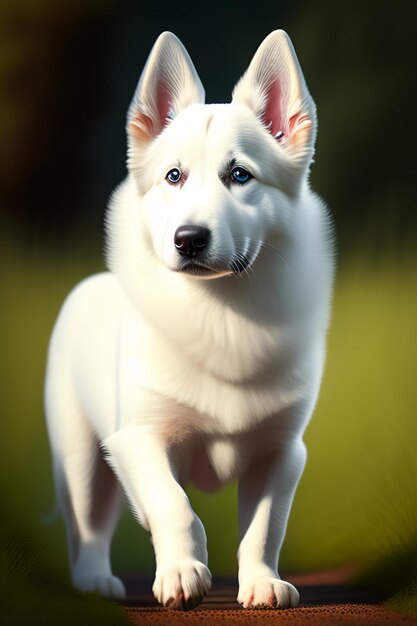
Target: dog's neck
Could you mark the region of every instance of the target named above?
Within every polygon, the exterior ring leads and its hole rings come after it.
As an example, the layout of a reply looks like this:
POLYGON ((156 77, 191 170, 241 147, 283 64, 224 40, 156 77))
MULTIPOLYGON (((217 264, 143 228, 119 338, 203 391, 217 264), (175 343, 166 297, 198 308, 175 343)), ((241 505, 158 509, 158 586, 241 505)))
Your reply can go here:
POLYGON ((272 272, 269 266, 264 267, 260 261, 252 275, 229 276, 211 280, 204 280, 171 272, 161 264, 150 275, 144 272, 137 280, 136 288, 119 276, 134 310, 158 333, 186 358, 220 378, 235 381, 251 380, 280 365, 281 361, 294 349, 289 344, 292 335, 288 333, 288 325, 295 322, 289 309, 290 300, 281 301, 272 295, 279 287, 280 273, 276 271, 265 277, 262 272, 272 272))

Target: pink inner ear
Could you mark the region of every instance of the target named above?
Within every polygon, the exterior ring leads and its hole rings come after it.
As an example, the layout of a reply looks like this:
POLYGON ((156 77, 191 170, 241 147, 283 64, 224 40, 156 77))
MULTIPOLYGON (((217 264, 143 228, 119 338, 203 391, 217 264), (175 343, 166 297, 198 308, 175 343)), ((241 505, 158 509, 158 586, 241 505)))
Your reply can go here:
POLYGON ((130 124, 130 129, 134 136, 140 141, 148 141, 157 136, 162 131, 166 124, 172 101, 170 93, 163 82, 158 82, 156 90, 156 103, 157 119, 152 120, 149 116, 141 112, 136 112, 130 124))
POLYGON ((142 113, 137 112, 134 116, 129 126, 132 133, 139 141, 149 141, 154 134, 154 129, 153 124, 151 118, 142 113))
POLYGON ((285 121, 283 113, 282 92, 281 86, 279 80, 275 79, 268 87, 267 100, 266 107, 261 117, 262 121, 267 127, 269 131, 274 136, 281 131, 286 135, 287 133, 287 125, 285 121))
POLYGON ((158 132, 162 131, 166 124, 168 118, 168 114, 172 104, 172 97, 166 86, 163 82, 158 82, 156 90, 156 102, 160 125, 158 132))
POLYGON ((293 115, 290 119, 289 124, 289 130, 291 134, 295 133, 299 130, 311 126, 311 121, 307 114, 298 113, 300 114, 293 115))

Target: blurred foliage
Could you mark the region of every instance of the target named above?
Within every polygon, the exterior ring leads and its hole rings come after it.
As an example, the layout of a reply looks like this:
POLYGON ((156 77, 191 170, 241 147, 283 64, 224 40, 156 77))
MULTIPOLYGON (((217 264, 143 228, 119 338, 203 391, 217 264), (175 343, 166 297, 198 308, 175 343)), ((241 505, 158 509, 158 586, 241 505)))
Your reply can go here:
POLYGON ((112 603, 92 594, 81 594, 56 579, 56 573, 51 570, 50 563, 46 562, 43 554, 37 551, 31 541, 27 539, 23 543, 16 539, 15 533, 11 536, 5 535, 3 531, 0 537, 0 581, 2 592, 2 611, 9 626, 28 624, 47 626, 72 626, 77 623, 93 626, 127 626, 131 623, 120 609, 112 603))
POLYGON ((392 2, 371 0, 365 3, 356 1, 335 3, 325 2, 304 3, 297 15, 294 31, 295 44, 318 109, 319 129, 317 148, 317 163, 313 169, 313 187, 327 199, 335 216, 342 253, 359 244, 360 249, 372 246, 375 251, 393 243, 400 249, 408 235, 416 236, 416 210, 417 191, 415 151, 408 120, 417 106, 417 94, 412 78, 417 58, 412 32, 417 14, 417 3, 409 1, 392 2))
POLYGON ((108 19, 107 10, 111 4, 105 0, 64 0, 57 3, 51 0, 3 0, 0 6, 0 133, 0 206, 10 225, 14 225, 27 235, 52 233, 63 237, 68 227, 73 226, 79 213, 89 196, 85 183, 85 158, 81 151, 96 116, 98 87, 103 78, 100 73, 104 30, 108 19))

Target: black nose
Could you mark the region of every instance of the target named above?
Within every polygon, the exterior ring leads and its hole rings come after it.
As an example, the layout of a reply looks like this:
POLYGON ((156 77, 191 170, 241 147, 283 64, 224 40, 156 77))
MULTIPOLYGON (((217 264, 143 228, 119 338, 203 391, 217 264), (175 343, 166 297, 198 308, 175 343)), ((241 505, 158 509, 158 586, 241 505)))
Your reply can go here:
POLYGON ((210 235, 210 231, 207 227, 195 225, 182 225, 175 231, 174 240, 175 246, 180 255, 192 258, 198 256, 206 247, 209 241, 210 235))

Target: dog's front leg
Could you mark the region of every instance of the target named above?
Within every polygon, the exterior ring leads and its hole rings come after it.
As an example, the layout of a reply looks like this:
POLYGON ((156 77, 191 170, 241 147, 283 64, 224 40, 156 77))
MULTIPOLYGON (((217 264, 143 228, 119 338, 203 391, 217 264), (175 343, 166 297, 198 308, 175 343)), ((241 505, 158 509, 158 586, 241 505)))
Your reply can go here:
POLYGON ((175 468, 169 457, 169 449, 166 442, 157 435, 140 426, 130 425, 108 437, 104 443, 109 454, 109 461, 117 475, 129 499, 135 515, 150 529, 156 557, 157 568, 153 591, 158 601, 167 606, 185 610, 197 605, 208 591, 211 585, 211 575, 207 567, 206 535, 202 523, 192 509, 188 497, 175 478, 175 468))
POLYGON ((277 569, 279 553, 284 537, 294 493, 305 464, 306 450, 302 440, 294 440, 265 458, 255 461, 239 482, 239 528, 241 541, 238 552, 239 568, 239 590, 238 601, 246 608, 285 608, 298 606, 299 594, 292 585, 280 579, 277 569))

